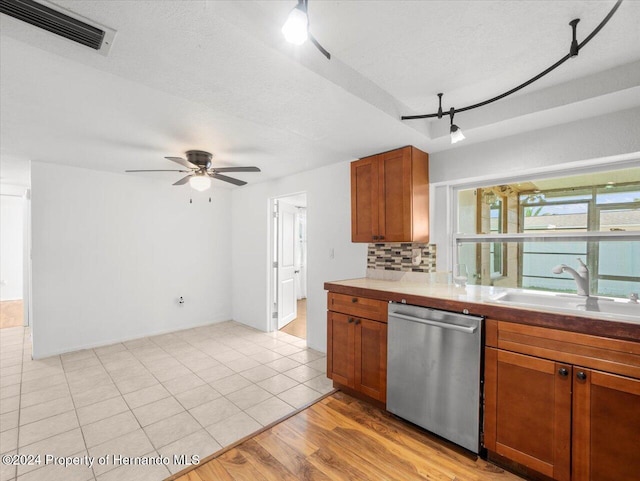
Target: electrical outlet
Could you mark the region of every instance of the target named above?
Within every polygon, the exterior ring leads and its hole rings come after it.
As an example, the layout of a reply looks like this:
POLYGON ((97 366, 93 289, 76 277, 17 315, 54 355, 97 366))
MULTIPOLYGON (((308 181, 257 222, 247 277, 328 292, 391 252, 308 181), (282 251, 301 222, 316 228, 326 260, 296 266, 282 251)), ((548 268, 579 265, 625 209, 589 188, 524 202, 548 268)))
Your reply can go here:
POLYGON ((413 248, 415 249, 412 249, 412 253, 411 257, 413 266, 418 266, 421 264, 422 260, 421 253, 421 249, 417 248, 413 248))

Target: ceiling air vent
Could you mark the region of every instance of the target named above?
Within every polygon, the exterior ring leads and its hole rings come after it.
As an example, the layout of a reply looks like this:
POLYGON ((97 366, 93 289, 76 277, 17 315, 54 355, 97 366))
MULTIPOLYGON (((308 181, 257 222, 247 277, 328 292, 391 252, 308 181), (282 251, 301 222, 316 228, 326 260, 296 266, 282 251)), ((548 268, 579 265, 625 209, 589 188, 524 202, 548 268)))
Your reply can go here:
POLYGON ((115 31, 95 24, 91 25, 79 16, 69 12, 65 13, 50 7, 43 3, 30 0, 0 0, 0 12, 65 38, 96 50, 106 55, 112 40, 115 35, 115 31))

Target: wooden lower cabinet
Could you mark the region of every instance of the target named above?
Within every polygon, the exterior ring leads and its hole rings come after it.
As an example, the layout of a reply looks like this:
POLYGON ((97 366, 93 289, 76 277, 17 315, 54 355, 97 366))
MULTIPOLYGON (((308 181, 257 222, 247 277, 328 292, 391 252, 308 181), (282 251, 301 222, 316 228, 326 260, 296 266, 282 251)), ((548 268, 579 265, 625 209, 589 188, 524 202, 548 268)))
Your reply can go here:
POLYGON ((529 328, 505 323, 496 328, 495 321, 487 321, 487 346, 485 352, 484 418, 484 447, 491 452, 559 481, 599 481, 640 480, 640 379, 624 375, 605 372, 593 367, 601 366, 635 374, 640 363, 640 347, 635 343, 586 336, 547 329, 529 328), (593 364, 584 368, 581 363, 593 364))
POLYGON ((485 348, 485 381, 484 446, 491 451, 560 481, 569 481, 571 456, 570 444, 571 430, 571 366, 529 356, 492 348, 485 348))
POLYGON ((572 481, 603 481, 640 479, 640 380, 593 370, 575 367, 573 385, 573 471, 572 481))
POLYGON ((356 319, 355 324, 355 389, 372 398, 382 402, 386 402, 387 341, 387 324, 367 319, 356 319))
POLYGON ((328 364, 327 375, 336 382, 351 388, 355 388, 355 326, 348 316, 330 311, 328 313, 328 364))
POLYGON ((381 402, 386 402, 386 373, 387 323, 360 318, 340 313, 328 311, 328 354, 327 358, 328 364, 327 375, 335 382, 360 392, 371 398, 381 402))

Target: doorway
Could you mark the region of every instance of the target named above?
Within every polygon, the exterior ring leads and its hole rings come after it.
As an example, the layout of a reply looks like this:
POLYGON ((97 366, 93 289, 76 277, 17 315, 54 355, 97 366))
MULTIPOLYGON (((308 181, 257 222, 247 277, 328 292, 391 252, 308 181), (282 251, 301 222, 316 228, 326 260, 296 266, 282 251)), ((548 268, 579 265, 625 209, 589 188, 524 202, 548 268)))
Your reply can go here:
POLYGON ((28 253, 27 243, 28 239, 28 201, 26 188, 3 185, 0 194, 0 329, 20 327, 28 325, 27 294, 25 288, 27 277, 25 258, 28 253))
POLYGON ((271 277, 272 281, 272 315, 273 323, 271 328, 306 340, 307 265, 307 198, 306 193, 300 193, 274 198, 272 204, 273 223, 272 228, 272 259, 273 273, 271 277))

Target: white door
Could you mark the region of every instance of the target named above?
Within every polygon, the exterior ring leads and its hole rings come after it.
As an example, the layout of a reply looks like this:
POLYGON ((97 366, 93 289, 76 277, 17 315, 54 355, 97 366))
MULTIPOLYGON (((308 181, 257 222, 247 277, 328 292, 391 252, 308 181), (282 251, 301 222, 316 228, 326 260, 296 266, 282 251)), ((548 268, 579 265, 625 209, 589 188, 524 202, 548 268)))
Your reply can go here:
POLYGON ((293 205, 286 204, 282 202, 278 202, 278 223, 277 284, 278 314, 278 328, 279 330, 297 317, 297 300, 295 284, 295 272, 296 268, 295 259, 295 249, 296 245, 295 230, 297 210, 293 205))

